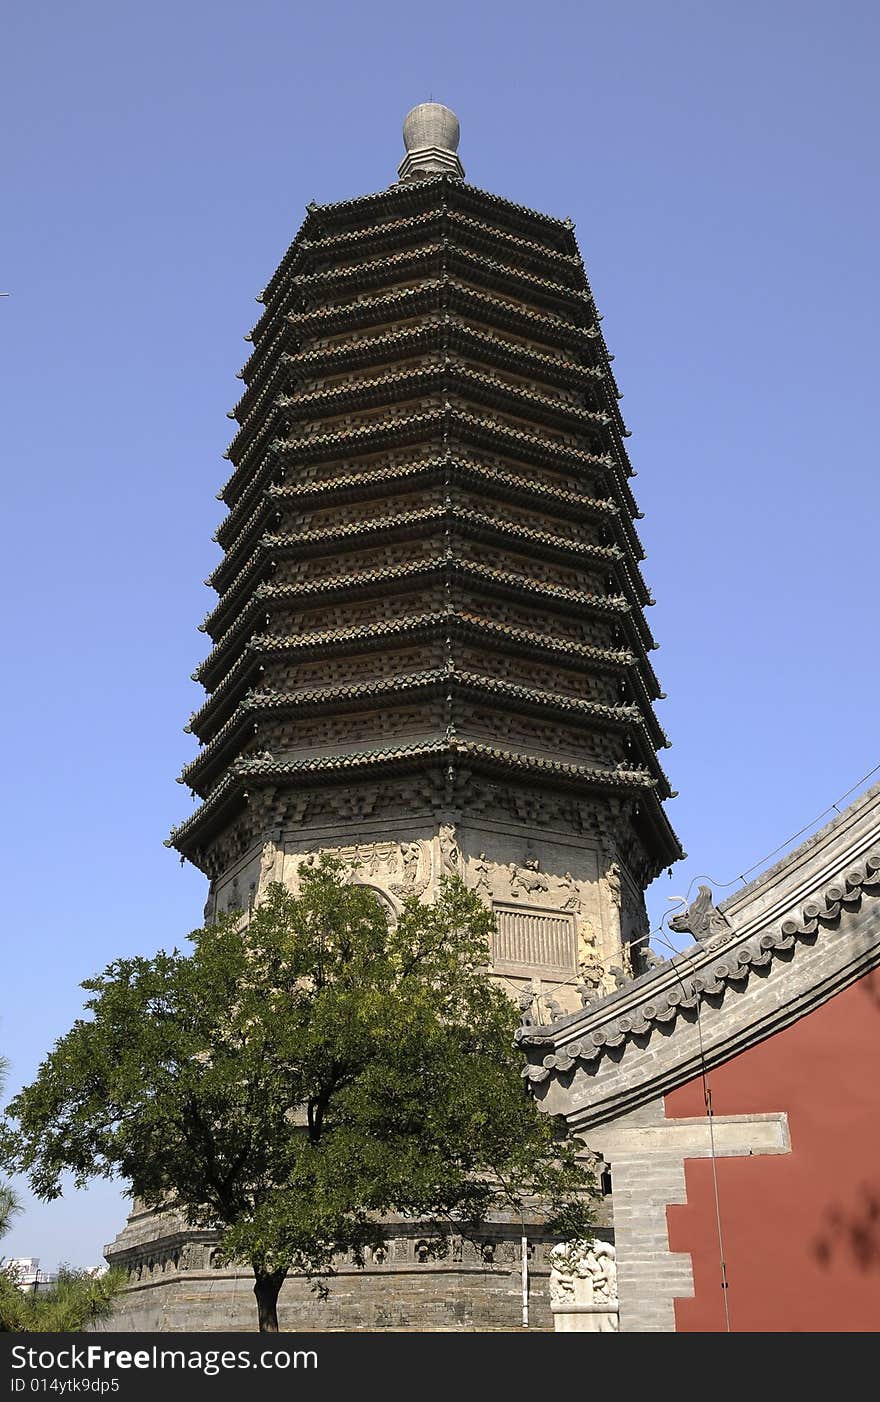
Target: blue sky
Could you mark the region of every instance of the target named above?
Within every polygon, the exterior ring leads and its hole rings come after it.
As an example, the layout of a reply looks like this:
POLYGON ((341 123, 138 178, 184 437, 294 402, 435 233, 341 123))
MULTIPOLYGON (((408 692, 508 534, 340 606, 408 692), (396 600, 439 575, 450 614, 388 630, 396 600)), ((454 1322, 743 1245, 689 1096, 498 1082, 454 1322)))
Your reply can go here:
MULTIPOLYGON (((59 4, 6 0, 0 123, 3 136, 0 331, 4 529, 5 930, 0 1049, 11 1061, 10 1091, 26 1080, 81 1008, 79 981, 118 955, 178 943, 200 919, 206 883, 161 845, 171 825, 190 811, 188 793, 173 782, 194 744, 181 730, 200 694, 188 676, 207 648, 196 626, 206 612, 226 446, 257 295, 301 221, 305 205, 377 190, 395 179, 405 112, 430 96, 455 108, 462 124, 461 158, 472 183, 575 222, 624 399, 654 607, 655 664, 669 696, 659 710, 674 747, 661 756, 680 795, 669 807, 689 860, 648 894, 654 920, 700 874, 729 883, 806 824, 878 763, 876 614, 877 51, 880 11, 871 1, 734 0, 412 4, 201 0, 59 4)), ((89 1265, 121 1226, 126 1209, 112 1184, 45 1206, 32 1202, 0 1250, 89 1265)))

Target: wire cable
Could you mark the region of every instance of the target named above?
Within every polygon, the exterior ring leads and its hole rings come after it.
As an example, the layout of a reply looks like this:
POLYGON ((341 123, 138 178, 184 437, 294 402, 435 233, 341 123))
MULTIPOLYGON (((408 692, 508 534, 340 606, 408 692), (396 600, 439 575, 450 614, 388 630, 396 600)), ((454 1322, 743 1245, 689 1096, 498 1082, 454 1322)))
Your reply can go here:
POLYGON ((836 800, 830 804, 824 810, 773 850, 757 860, 754 864, 729 881, 720 881, 708 874, 703 874, 693 878, 688 888, 688 898, 694 886, 698 881, 708 881, 714 888, 728 889, 739 881, 746 885, 751 874, 764 868, 766 864, 789 847, 797 839, 810 831, 816 824, 833 811, 840 814, 839 804, 855 792, 874 775, 880 772, 880 763, 878 763, 836 800))

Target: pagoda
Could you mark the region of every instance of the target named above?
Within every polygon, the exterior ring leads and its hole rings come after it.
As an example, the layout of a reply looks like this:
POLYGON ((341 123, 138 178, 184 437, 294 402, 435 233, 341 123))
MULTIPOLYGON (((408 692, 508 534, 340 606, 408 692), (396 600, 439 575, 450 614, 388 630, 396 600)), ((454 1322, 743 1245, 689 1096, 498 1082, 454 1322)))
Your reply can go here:
MULTIPOLYGON (((372 886, 393 920, 408 895, 430 901, 445 874, 458 874, 496 916, 489 966, 531 1022, 549 1023, 625 985, 645 967, 645 886, 682 853, 661 806, 671 791, 655 754, 666 742, 651 706, 661 694, 649 657, 653 643, 619 397, 571 222, 542 215, 464 183, 455 114, 432 102, 409 113, 398 181, 382 193, 308 209, 306 219, 264 292, 228 455, 232 470, 219 495, 227 510, 216 536, 224 555, 208 581, 217 598, 202 626, 212 646, 194 674, 207 696, 189 724, 201 747, 181 776, 198 803, 168 841, 211 880, 205 920, 234 909, 249 913, 272 880, 297 891, 302 869, 329 851, 340 859, 346 879, 372 886)), ((550 1328, 550 1235, 539 1213, 531 1221, 492 1219, 482 1243, 460 1240, 446 1259, 435 1260, 419 1222, 388 1220, 387 1245, 365 1263, 340 1258, 320 1322, 331 1328, 520 1328, 524 1280, 535 1327, 550 1328)), ((250 1328, 250 1276, 218 1260, 215 1235, 138 1204, 106 1257, 129 1274, 119 1327, 137 1330, 250 1328)), ((282 1328, 315 1327, 315 1301, 304 1278, 289 1275, 280 1298, 282 1328)), ((598 1223, 610 1232, 609 1198, 598 1223)))
POLYGON ((464 183, 457 118, 447 107, 428 102, 409 113, 398 182, 376 195, 314 206, 263 292, 230 449, 231 474, 218 495, 227 512, 215 536, 224 556, 207 581, 217 596, 202 626, 211 648, 194 674, 208 695, 188 725, 201 747, 181 776, 199 804, 168 841, 211 879, 206 919, 232 908, 250 909, 272 879, 297 889, 299 869, 327 850, 341 858, 348 878, 372 885, 393 917, 407 895, 430 899, 442 874, 457 872, 496 912, 492 968, 516 996, 536 992, 561 1010, 571 1009, 641 969, 645 885, 682 854, 661 805, 671 792, 655 752, 666 743, 651 706, 661 693, 649 656, 655 645, 644 614, 648 604, 619 396, 571 222, 539 214, 464 183))

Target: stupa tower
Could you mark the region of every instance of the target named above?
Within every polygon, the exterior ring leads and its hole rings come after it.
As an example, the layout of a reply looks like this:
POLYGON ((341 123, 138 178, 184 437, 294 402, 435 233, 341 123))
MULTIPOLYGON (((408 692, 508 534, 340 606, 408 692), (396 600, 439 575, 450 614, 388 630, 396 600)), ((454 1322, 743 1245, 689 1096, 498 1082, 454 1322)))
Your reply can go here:
POLYGON ((454 113, 432 102, 409 113, 399 180, 378 194, 308 209, 304 223, 264 291, 228 456, 233 469, 219 496, 228 511, 215 537, 224 555, 208 581, 217 597, 203 625, 212 647, 194 674, 208 694, 189 724, 201 747, 181 777, 199 803, 168 841, 211 879, 207 915, 253 904, 271 879, 296 888, 301 865, 330 849, 394 911, 409 892, 429 899, 443 873, 455 871, 496 910, 493 969, 512 986, 540 987, 569 1009, 590 989, 613 987, 612 967, 639 972, 629 946, 646 928, 643 889, 682 853, 661 806, 670 791, 655 752, 666 743, 651 707, 658 696, 634 502, 615 381, 571 223, 533 212, 465 183, 454 113))

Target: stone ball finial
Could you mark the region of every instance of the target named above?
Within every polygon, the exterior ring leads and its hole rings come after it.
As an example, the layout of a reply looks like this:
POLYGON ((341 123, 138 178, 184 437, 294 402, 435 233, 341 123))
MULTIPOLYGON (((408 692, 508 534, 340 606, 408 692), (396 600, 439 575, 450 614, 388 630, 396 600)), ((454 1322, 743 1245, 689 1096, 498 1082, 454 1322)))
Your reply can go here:
POLYGON ((417 105, 408 113, 403 125, 403 136, 407 153, 432 148, 457 152, 460 138, 460 126, 455 113, 442 104, 429 102, 417 105))
POLYGON ((406 116, 403 126, 404 141, 407 153, 398 171, 401 181, 428 178, 435 175, 444 174, 463 180, 465 173, 457 154, 460 135, 459 121, 453 111, 440 103, 429 102, 416 105, 406 116))

